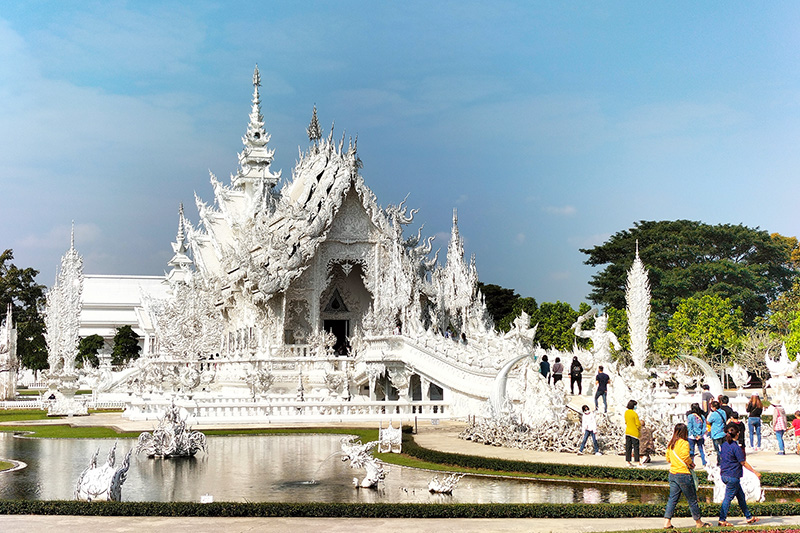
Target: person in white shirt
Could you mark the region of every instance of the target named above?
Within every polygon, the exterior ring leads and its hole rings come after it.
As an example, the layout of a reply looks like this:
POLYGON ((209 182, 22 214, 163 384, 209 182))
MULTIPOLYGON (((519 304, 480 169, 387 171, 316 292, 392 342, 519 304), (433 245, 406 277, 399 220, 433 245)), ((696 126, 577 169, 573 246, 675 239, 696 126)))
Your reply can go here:
POLYGON ((583 413, 582 420, 582 429, 584 433, 582 441, 579 448, 578 455, 583 455, 583 451, 589 437, 591 436, 593 443, 595 455, 602 455, 599 448, 596 436, 597 427, 595 415, 590 409, 588 405, 584 405, 582 409, 583 413))

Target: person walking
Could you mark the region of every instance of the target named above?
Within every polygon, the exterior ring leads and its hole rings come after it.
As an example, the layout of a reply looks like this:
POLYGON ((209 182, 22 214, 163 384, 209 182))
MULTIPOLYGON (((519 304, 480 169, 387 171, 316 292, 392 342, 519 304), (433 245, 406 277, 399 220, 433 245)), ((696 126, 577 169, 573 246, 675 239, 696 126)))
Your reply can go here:
POLYGON ((778 455, 785 455, 785 449, 783 437, 787 427, 787 424, 785 412, 783 408, 780 404, 780 400, 776 398, 772 401, 773 411, 773 427, 779 446, 779 450, 778 455))
POLYGON ((725 436, 725 431, 726 415, 720 408, 720 403, 715 400, 710 403, 711 411, 707 418, 707 420, 709 427, 709 433, 712 440, 717 457, 717 464, 719 464, 720 458, 720 448, 725 436))
POLYGON ((741 447, 745 449, 745 425, 743 421, 739 420, 739 415, 737 411, 733 411, 729 419, 726 424, 725 428, 726 434, 729 427, 736 426, 739 432, 738 442, 741 447))
POLYGON ((761 418, 763 411, 763 404, 758 394, 757 393, 753 393, 746 406, 746 411, 748 415, 747 421, 749 437, 750 448, 757 452, 761 447, 761 426, 762 422, 761 418), (755 447, 754 445, 754 434, 757 438, 755 447))
POLYGON ((627 409, 624 414, 624 418, 626 426, 625 435, 625 457, 628 466, 634 466, 631 462, 631 452, 633 452, 633 458, 639 466, 644 466, 640 461, 640 432, 641 422, 635 410, 637 403, 635 400, 630 400, 627 405, 627 409))
POLYGON ((550 365, 547 355, 543 355, 540 364, 540 372, 549 385, 550 381, 550 365))
POLYGON ((695 449, 698 450, 704 468, 707 463, 704 451, 704 437, 706 430, 706 420, 702 410, 698 403, 693 403, 687 415, 687 425, 688 433, 689 453, 694 461, 695 449))
POLYGON ((607 402, 607 389, 610 382, 610 378, 604 371, 604 366, 598 366, 598 373, 595 379, 597 388, 596 390, 594 399, 595 403, 596 411, 599 411, 598 399, 602 396, 604 403, 604 412, 608 413, 607 402))
POLYGON ((553 384, 555 386, 557 382, 561 381, 562 379, 564 367, 561 362, 560 357, 556 357, 555 362, 552 368, 552 372, 553 384))
POLYGON ((793 427, 794 431, 796 449, 796 453, 800 456, 800 411, 795 411, 794 415, 794 419, 792 420, 791 425, 793 427))
POLYGON ((688 429, 686 424, 679 423, 674 427, 673 435, 667 447, 666 458, 670 465, 668 480, 669 479, 670 492, 664 515, 665 520, 664 529, 670 529, 674 527, 670 521, 682 493, 688 502, 692 516, 698 528, 705 528, 710 527, 709 523, 703 522, 698 502, 695 484, 692 474, 694 463, 690 454, 690 445, 688 441, 688 429))
POLYGON ((589 405, 584 405, 582 408, 583 415, 582 416, 582 429, 584 433, 577 455, 583 455, 583 451, 589 437, 590 435, 593 441, 594 455, 603 455, 599 450, 598 442, 596 436, 596 432, 597 428, 595 415, 590 410, 589 405))
POLYGON ((576 383, 578 387, 578 394, 582 396, 582 373, 584 369, 579 360, 577 356, 574 356, 571 364, 569 373, 570 377, 570 386, 571 394, 575 395, 574 388, 576 383))
POLYGON ((747 505, 745 495, 741 485, 741 478, 743 474, 743 468, 746 468, 760 478, 761 476, 746 460, 745 452, 738 442, 739 430, 736 426, 729 427, 721 445, 720 458, 720 477, 726 487, 723 501, 721 505, 718 526, 723 527, 729 527, 733 525, 727 521, 728 510, 735 496, 748 524, 755 524, 759 519, 752 515, 747 505))

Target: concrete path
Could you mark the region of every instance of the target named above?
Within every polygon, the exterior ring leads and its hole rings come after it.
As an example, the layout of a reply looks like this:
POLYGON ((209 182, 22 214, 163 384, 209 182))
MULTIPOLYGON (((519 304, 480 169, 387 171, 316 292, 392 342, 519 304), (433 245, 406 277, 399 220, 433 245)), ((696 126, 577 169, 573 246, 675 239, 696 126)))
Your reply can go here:
MULTIPOLYGON (((338 518, 213 518, 45 516, 33 515, 2 515, 0 519, 0 532, 25 532, 41 530, 56 530, 60 533, 133 532, 168 531, 172 533, 199 533, 208 531, 249 532, 324 531, 328 533, 353 533, 383 531, 413 531, 417 533, 481 533, 596 532, 662 528, 662 518, 588 519, 366 519, 338 518)), ((625 466, 624 457, 617 455, 596 456, 522 450, 494 447, 459 439, 457 435, 465 426, 464 422, 445 421, 435 424, 427 421, 419 424, 415 439, 422 447, 457 453, 539 462, 625 466)), ((69 419, 67 423, 76 426, 107 426, 123 431, 148 431, 154 428, 154 422, 130 422, 117 413, 103 413, 69 419)), ((777 456, 773 451, 747 455, 750 462, 759 471, 786 472, 800 472, 800 455, 777 456)), ((800 516, 764 517, 758 525, 783 525, 800 524, 800 516)), ((5 425, 63 424, 66 420, 43 420, 27 422, 10 422, 5 425)), ((230 427, 297 427, 301 424, 251 424, 230 427)), ((694 524, 690 518, 675 518, 672 523, 679 528, 689 528, 694 524)), ((344 423, 324 425, 346 427, 375 427, 374 423, 344 423)), ((650 468, 667 468, 662 457, 654 457, 650 468)), ((225 429, 224 425, 205 426, 197 425, 193 429, 225 429)), ((742 517, 733 517, 733 524, 743 524, 742 517)), ((716 517, 705 519, 716 526, 716 517)))

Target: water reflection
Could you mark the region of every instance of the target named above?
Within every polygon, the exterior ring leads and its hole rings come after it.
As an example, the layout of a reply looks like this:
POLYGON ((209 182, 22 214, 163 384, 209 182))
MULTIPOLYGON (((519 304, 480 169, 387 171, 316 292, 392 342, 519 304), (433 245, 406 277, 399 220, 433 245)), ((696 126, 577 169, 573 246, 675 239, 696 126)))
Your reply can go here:
MULTIPOLYGON (((427 485, 434 473, 388 465, 385 483, 380 490, 355 489, 352 482, 354 477, 363 477, 364 471, 350 469, 338 456, 340 435, 288 435, 284 436, 236 436, 208 438, 208 453, 189 458, 149 459, 144 456, 134 456, 122 494, 124 501, 199 501, 201 495, 209 493, 218 501, 358 502, 449 503, 574 503, 631 502, 664 503, 668 494, 666 488, 623 485, 588 485, 574 482, 545 482, 478 476, 464 476, 452 495, 429 494, 427 485)), ((24 461, 28 467, 18 471, 0 474, 0 499, 72 499, 76 480, 97 448, 102 448, 98 459, 104 461, 113 440, 79 439, 62 440, 14 438, 10 433, 0 433, 0 457, 24 461)), ((129 439, 119 441, 117 457, 121 458, 136 441, 129 439)), ((768 493, 768 499, 796 499, 796 494, 768 493)))

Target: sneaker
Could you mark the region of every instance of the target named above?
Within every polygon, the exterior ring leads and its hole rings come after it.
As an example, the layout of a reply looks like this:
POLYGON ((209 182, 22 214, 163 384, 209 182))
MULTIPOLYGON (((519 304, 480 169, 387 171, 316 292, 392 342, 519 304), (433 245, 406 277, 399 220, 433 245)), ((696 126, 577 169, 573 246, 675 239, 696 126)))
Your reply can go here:
POLYGON ((779 451, 778 453, 777 451, 777 455, 785 455, 785 452, 783 452, 779 451))
POLYGON ((633 464, 631 462, 627 462, 627 466, 629 467, 633 467, 633 464))
POLYGON ((582 451, 578 451, 577 454, 578 455, 583 455, 583 452, 582 451))
POLYGON ((598 456, 602 456, 603 455, 600 451, 596 451, 594 455, 598 456))

